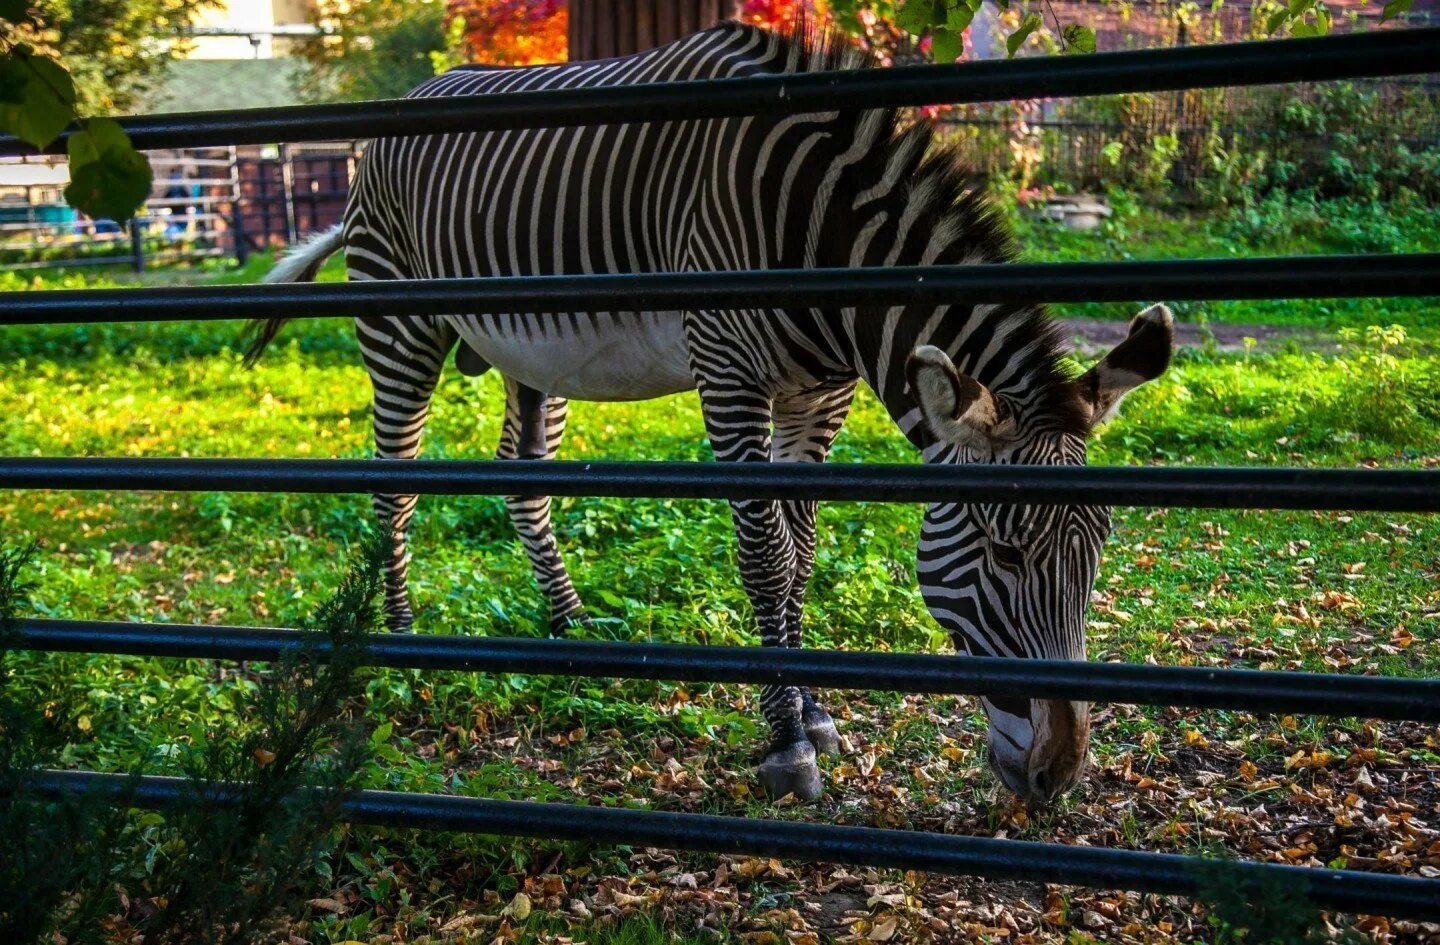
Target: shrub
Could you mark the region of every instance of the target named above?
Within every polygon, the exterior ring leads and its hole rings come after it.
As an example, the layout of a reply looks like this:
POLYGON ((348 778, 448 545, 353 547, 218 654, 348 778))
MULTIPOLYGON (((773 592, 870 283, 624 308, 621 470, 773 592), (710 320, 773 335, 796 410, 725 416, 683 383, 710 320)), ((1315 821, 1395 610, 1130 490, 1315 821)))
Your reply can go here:
MULTIPOLYGON (((54 721, 64 707, 40 694, 5 686, 4 661, 12 655, 0 648, 0 834, 16 838, 0 866, 0 939, 7 941, 63 940, 72 943, 99 941, 100 918, 127 925, 149 945, 238 944, 264 940, 276 915, 298 911, 310 893, 307 883, 333 838, 341 801, 359 782, 371 744, 347 708, 364 690, 359 674, 368 632, 378 625, 382 567, 390 543, 376 537, 309 623, 326 638, 324 647, 306 647, 286 654, 223 730, 200 733, 182 763, 188 779, 183 802, 164 813, 133 818, 81 798, 48 799, 36 789, 36 774, 55 765, 64 745, 63 727, 54 721)), ((9 633, 28 587, 19 579, 32 551, 0 551, 0 630, 9 633)))

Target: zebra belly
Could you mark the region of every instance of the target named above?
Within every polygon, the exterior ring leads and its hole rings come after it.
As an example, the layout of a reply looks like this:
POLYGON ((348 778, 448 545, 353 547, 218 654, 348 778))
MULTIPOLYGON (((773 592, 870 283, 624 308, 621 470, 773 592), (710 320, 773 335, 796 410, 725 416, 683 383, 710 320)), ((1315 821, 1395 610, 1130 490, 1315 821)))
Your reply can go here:
POLYGON ((575 400, 602 401, 643 400, 694 389, 681 312, 601 315, 496 316, 467 316, 451 320, 458 333, 476 352, 504 375, 537 390, 575 400))

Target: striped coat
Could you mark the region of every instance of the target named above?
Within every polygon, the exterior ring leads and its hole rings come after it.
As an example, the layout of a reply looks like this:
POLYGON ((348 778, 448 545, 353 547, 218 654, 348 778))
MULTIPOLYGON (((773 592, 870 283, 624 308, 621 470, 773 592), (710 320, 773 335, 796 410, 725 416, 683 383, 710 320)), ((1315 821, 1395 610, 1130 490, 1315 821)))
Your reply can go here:
MULTIPOLYGON (((377 140, 362 159, 343 226, 298 249, 272 273, 273 282, 309 278, 327 255, 343 248, 352 280, 1005 262, 1015 253, 1000 221, 926 122, 909 122, 893 111, 856 109, 805 115, 686 120, 587 127, 466 133, 377 140)), ((696 389, 716 458, 721 461, 824 461, 860 381, 870 385, 914 447, 930 462, 1084 463, 1086 435, 1132 387, 1163 372, 1170 352, 1170 315, 1159 306, 1135 319, 1130 337, 1078 381, 1064 372, 1062 333, 1034 307, 965 304, 935 307, 555 313, 368 318, 356 322, 361 351, 374 383, 376 453, 383 458, 414 458, 435 384, 452 350, 462 372, 500 371, 507 383, 507 410, 498 456, 551 459, 559 448, 568 400, 632 400, 696 389)), ((916 565, 927 605, 961 649, 978 654, 1084 659, 1084 612, 1109 520, 1102 509, 941 505, 928 508, 916 565)), ((656 50, 613 60, 520 69, 463 68, 417 87, 413 96, 469 95, 785 73, 864 65, 834 37, 778 35, 738 24, 724 24, 656 50)), ((814 562, 814 502, 734 501, 740 573, 766 645, 800 646, 805 590, 814 562)), ((1079 776, 1088 740, 1087 706, 1065 700, 987 699, 993 765, 1008 785, 1031 800, 1047 801, 1079 776)), ((771 793, 815 797, 822 788, 815 754, 838 749, 835 725, 808 691, 772 685, 761 696, 773 737, 758 775, 771 793)), ((550 604, 556 632, 585 619, 581 601, 561 561, 545 497, 511 497, 507 504, 550 604)), ((411 627, 405 535, 416 497, 376 496, 381 520, 398 534, 386 588, 392 628, 411 627)), ((258 324, 253 356, 275 335, 280 322, 258 324)))

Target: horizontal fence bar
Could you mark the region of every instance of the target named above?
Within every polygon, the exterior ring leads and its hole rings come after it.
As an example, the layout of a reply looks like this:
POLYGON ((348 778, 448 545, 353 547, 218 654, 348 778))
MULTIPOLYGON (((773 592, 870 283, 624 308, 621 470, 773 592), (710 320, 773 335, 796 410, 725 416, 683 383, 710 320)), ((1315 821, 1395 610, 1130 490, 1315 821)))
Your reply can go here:
POLYGON ((741 498, 887 502, 1008 502, 1044 505, 1120 505, 1124 506, 1440 512, 1440 471, 1239 467, 1091 467, 824 463, 606 462, 519 460, 452 461, 347 459, 326 460, 0 457, 0 488, 44 490, 146 490, 184 492, 365 493, 455 495, 540 495, 707 499, 741 498))
MULTIPOLYGON (((1440 680, 1312 673, 959 656, 496 637, 375 634, 369 637, 362 663, 393 668, 639 679, 695 683, 734 683, 959 695, 1020 695, 1037 698, 1440 722, 1440 680)), ((14 646, 49 652, 90 652, 153 657, 272 661, 287 653, 306 649, 323 655, 331 649, 324 634, 282 629, 40 619, 18 620, 14 646)))
MULTIPOLYGON (((366 790, 352 793, 339 803, 342 821, 371 826, 474 833, 817 861, 947 874, 1192 896, 1211 888, 1251 884, 1268 889, 1283 886, 1301 891, 1320 907, 1351 913, 1382 914, 1411 919, 1440 919, 1440 881, 1355 871, 1219 860, 1160 853, 862 827, 451 796, 366 790)), ((200 802, 196 792, 185 779, 156 776, 130 776, 81 771, 54 771, 41 774, 37 786, 43 795, 57 798, 85 794, 125 806, 161 810, 200 802)), ((238 793, 218 784, 204 798, 211 803, 224 804, 238 793)))
POLYGON ((337 284, 278 284, 0 293, 0 325, 207 320, 265 317, 308 317, 619 311, 749 310, 776 308, 1105 301, 1417 296, 1440 296, 1440 253, 1037 264, 1008 263, 980 265, 541 276, 349 282, 337 284))
MULTIPOLYGON (((470 96, 140 116, 119 119, 138 149, 153 149, 377 137, 768 114, 795 114, 862 106, 875 108, 1252 85, 1435 72, 1440 28, 1422 28, 1300 39, 1191 46, 1179 48, 774 76, 470 96)), ((0 155, 34 152, 12 137, 0 137, 0 155)), ((64 135, 46 150, 64 153, 64 135)))

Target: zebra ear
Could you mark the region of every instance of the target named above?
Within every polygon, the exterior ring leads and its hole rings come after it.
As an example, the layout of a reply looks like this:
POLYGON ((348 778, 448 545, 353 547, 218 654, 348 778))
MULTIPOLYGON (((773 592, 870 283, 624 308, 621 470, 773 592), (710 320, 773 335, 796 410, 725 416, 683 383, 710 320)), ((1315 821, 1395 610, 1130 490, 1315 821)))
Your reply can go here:
POLYGON ((967 375, 959 373, 946 353, 939 348, 927 345, 916 348, 907 360, 907 374, 910 386, 929 430, 940 440, 958 445, 988 449, 993 447, 1007 421, 1007 409, 986 387, 967 375))
POLYGON ((1173 315, 1165 305, 1157 304, 1139 313, 1130 324, 1127 337, 1077 380, 1082 399, 1091 408, 1091 425, 1106 422, 1116 414, 1120 403, 1128 392, 1142 384, 1158 377, 1167 369, 1173 350, 1173 315))

